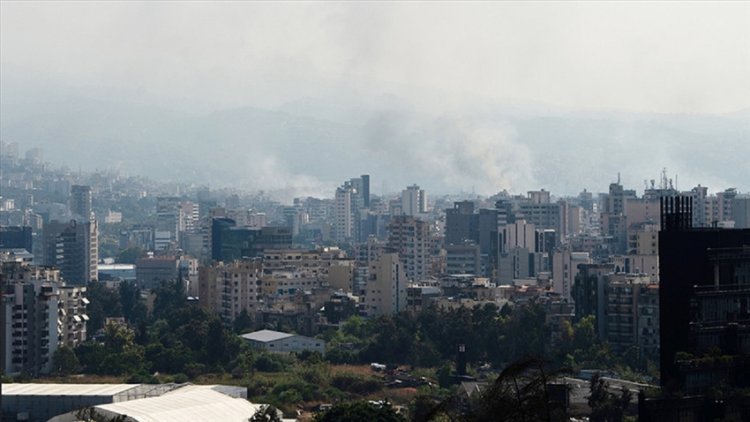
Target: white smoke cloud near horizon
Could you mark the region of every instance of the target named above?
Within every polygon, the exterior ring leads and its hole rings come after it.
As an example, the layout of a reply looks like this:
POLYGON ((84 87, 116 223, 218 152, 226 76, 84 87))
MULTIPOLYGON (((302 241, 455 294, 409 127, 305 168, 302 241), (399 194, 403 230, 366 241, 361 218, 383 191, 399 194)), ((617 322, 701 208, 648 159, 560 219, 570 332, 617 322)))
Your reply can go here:
MULTIPOLYGON (((368 172, 395 191, 413 182, 440 193, 456 190, 492 194, 503 189, 519 192, 546 186, 568 195, 587 178, 614 178, 622 165, 625 179, 640 188, 642 172, 658 173, 662 166, 697 174, 683 183, 706 180, 715 185, 750 175, 735 169, 729 176, 715 172, 722 157, 712 157, 712 165, 704 167, 698 158, 675 157, 675 134, 650 141, 665 145, 639 155, 620 145, 616 134, 603 133, 601 143, 636 162, 611 163, 608 149, 594 155, 571 135, 553 157, 519 127, 496 110, 498 105, 521 104, 521 108, 571 116, 580 111, 621 110, 640 113, 720 114, 746 110, 738 125, 744 132, 733 138, 734 157, 747 151, 750 101, 750 3, 649 2, 619 3, 568 2, 426 3, 92 2, 0 2, 0 89, 4 106, 16 100, 46 102, 57 87, 75 95, 109 98, 203 115, 222 110, 249 106, 283 111, 307 97, 312 106, 296 109, 300 114, 362 128, 346 145, 338 139, 317 138, 319 152, 295 139, 300 144, 274 145, 287 140, 253 138, 242 144, 235 133, 192 139, 182 153, 198 150, 194 160, 206 158, 205 150, 215 145, 220 150, 211 163, 217 167, 194 174, 220 185, 240 184, 250 189, 273 189, 283 196, 312 194, 329 196, 344 179, 368 172), (574 160, 577 155, 588 157, 586 172, 574 160), (221 153, 228 154, 231 165, 221 164, 221 153), (316 160, 304 161, 315 152, 316 160)), ((683 141, 689 148, 705 142, 724 142, 724 131, 683 141)), ((623 137, 624 142, 648 142, 640 132, 623 137)))
POLYGON ((374 160, 391 163, 402 180, 414 180, 415 184, 422 180, 437 180, 446 191, 474 192, 485 195, 491 195, 503 189, 521 191, 536 185, 532 172, 532 154, 528 147, 515 141, 512 126, 505 122, 493 123, 449 116, 422 116, 406 113, 385 112, 376 115, 365 125, 366 141, 365 148, 374 160))

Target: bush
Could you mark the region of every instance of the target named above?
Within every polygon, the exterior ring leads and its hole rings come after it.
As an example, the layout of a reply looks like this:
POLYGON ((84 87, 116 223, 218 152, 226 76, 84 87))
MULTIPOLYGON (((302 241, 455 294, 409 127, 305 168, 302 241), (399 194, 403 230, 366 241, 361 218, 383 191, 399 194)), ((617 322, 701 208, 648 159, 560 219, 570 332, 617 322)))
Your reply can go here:
POLYGON ((314 419, 315 422, 356 422, 369 421, 392 422, 405 422, 405 419, 394 410, 388 403, 384 404, 373 404, 366 402, 355 402, 353 403, 343 403, 335 405, 326 412, 316 415, 314 419))
POLYGON ((160 381, 154 376, 145 372, 138 372, 131 375, 126 379, 126 383, 139 384, 160 384, 160 381))
POLYGON ((312 351, 306 350, 297 354, 298 361, 313 364, 317 364, 322 362, 323 358, 321 354, 316 351, 312 351))
POLYGON ((355 364, 359 362, 357 355, 353 352, 349 350, 342 350, 337 348, 333 348, 326 352, 325 359, 330 362, 337 364, 355 364))
POLYGON ((313 384, 320 385, 327 383, 328 379, 328 374, 326 370, 326 366, 320 365, 310 365, 301 367, 297 372, 299 377, 306 382, 313 384))
POLYGON ((351 373, 341 373, 334 376, 331 381, 332 386, 340 390, 356 394, 368 394, 380 390, 382 386, 381 382, 376 379, 368 377, 364 377, 351 373))
POLYGON ((178 373, 173 376, 173 382, 176 383, 180 384, 188 382, 188 378, 189 379, 187 375, 183 373, 178 373))
POLYGON ((262 372, 281 372, 287 369, 293 362, 289 357, 276 354, 263 353, 255 359, 254 366, 255 369, 262 372))
POLYGON ((198 363, 190 363, 184 366, 185 372, 190 379, 193 379, 204 373, 206 369, 205 365, 198 363))
POLYGON ((273 385, 273 382, 261 376, 256 376, 250 379, 246 387, 248 392, 248 398, 261 396, 267 394, 273 385))

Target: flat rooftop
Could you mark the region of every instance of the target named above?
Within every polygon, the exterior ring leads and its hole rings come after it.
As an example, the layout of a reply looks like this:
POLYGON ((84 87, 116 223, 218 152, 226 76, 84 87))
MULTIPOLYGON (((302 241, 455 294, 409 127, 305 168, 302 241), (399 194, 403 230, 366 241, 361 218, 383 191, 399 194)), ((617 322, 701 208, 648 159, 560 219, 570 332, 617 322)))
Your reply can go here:
POLYGON ((271 330, 266 330, 262 330, 244 334, 241 335, 242 338, 249 340, 261 342, 269 342, 279 340, 284 338, 293 337, 294 334, 285 333, 271 330))
POLYGON ((32 383, 4 383, 2 386, 2 396, 9 396, 13 395, 20 396, 103 396, 115 395, 141 386, 141 384, 54 384, 32 383))

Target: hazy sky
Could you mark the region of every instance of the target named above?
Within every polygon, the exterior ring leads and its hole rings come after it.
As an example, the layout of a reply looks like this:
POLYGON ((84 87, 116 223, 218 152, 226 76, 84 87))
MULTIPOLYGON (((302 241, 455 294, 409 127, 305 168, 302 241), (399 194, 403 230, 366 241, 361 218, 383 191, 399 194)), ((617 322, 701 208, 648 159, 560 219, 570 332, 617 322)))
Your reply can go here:
POLYGON ((29 147, 41 146, 54 158, 69 166, 113 166, 152 177, 225 185, 284 190, 290 194, 332 193, 333 186, 361 172, 371 172, 374 183, 395 189, 416 182, 432 192, 473 191, 489 195, 505 189, 517 192, 545 187, 557 194, 604 190, 620 171, 627 186, 641 188, 643 179, 656 177, 664 166, 679 176, 683 187, 708 183, 713 192, 733 185, 747 192, 750 175, 745 159, 750 151, 750 2, 410 2, 65 2, 0 2, 0 114, 4 137, 29 147), (288 112, 262 116, 248 109, 215 117, 209 112, 246 106, 288 112), (148 106, 190 111, 176 121, 148 106), (162 155, 173 158, 175 150, 187 166, 162 166, 162 155), (602 110, 679 113, 683 116, 592 112, 602 110), (295 115, 331 120, 339 126, 299 119, 295 115), (118 108, 116 103, 140 106, 140 113, 118 108), (105 101, 82 104, 77 97, 105 101), (118 145, 128 145, 127 151, 111 152, 118 145), (702 119, 696 114, 723 114, 702 119), (151 146, 162 148, 155 158, 151 146))
POLYGON ((369 96, 395 92, 416 104, 461 106, 463 96, 507 100, 521 100, 581 108, 609 108, 638 111, 722 113, 750 107, 750 2, 685 2, 537 2, 373 3, 143 2, 16 2, 0 1, 0 60, 5 78, 12 74, 31 75, 71 86, 100 86, 158 97, 188 98, 219 107, 246 105, 272 107, 300 97, 328 95, 369 96))

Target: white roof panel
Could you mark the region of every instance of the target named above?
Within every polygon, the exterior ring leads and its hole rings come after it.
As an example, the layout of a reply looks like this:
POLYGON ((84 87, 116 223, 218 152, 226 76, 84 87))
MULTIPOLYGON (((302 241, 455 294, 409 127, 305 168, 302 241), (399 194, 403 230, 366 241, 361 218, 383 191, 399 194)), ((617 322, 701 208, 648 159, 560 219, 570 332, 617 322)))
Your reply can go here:
POLYGON ((139 386, 141 384, 54 384, 32 383, 10 383, 2 385, 2 392, 3 396, 10 395, 60 396, 83 396, 87 395, 96 396, 104 396, 115 395, 139 386))
POLYGON ((295 336, 294 334, 285 333, 271 330, 266 330, 262 330, 244 334, 241 335, 244 339, 262 342, 269 342, 295 336))
POLYGON ((111 404, 96 406, 97 410, 102 411, 109 416, 126 415, 136 421, 143 422, 169 422, 202 421, 215 420, 225 422, 246 422, 260 407, 244 399, 238 398, 233 398, 213 390, 211 386, 186 386, 157 397, 134 400, 111 404))

